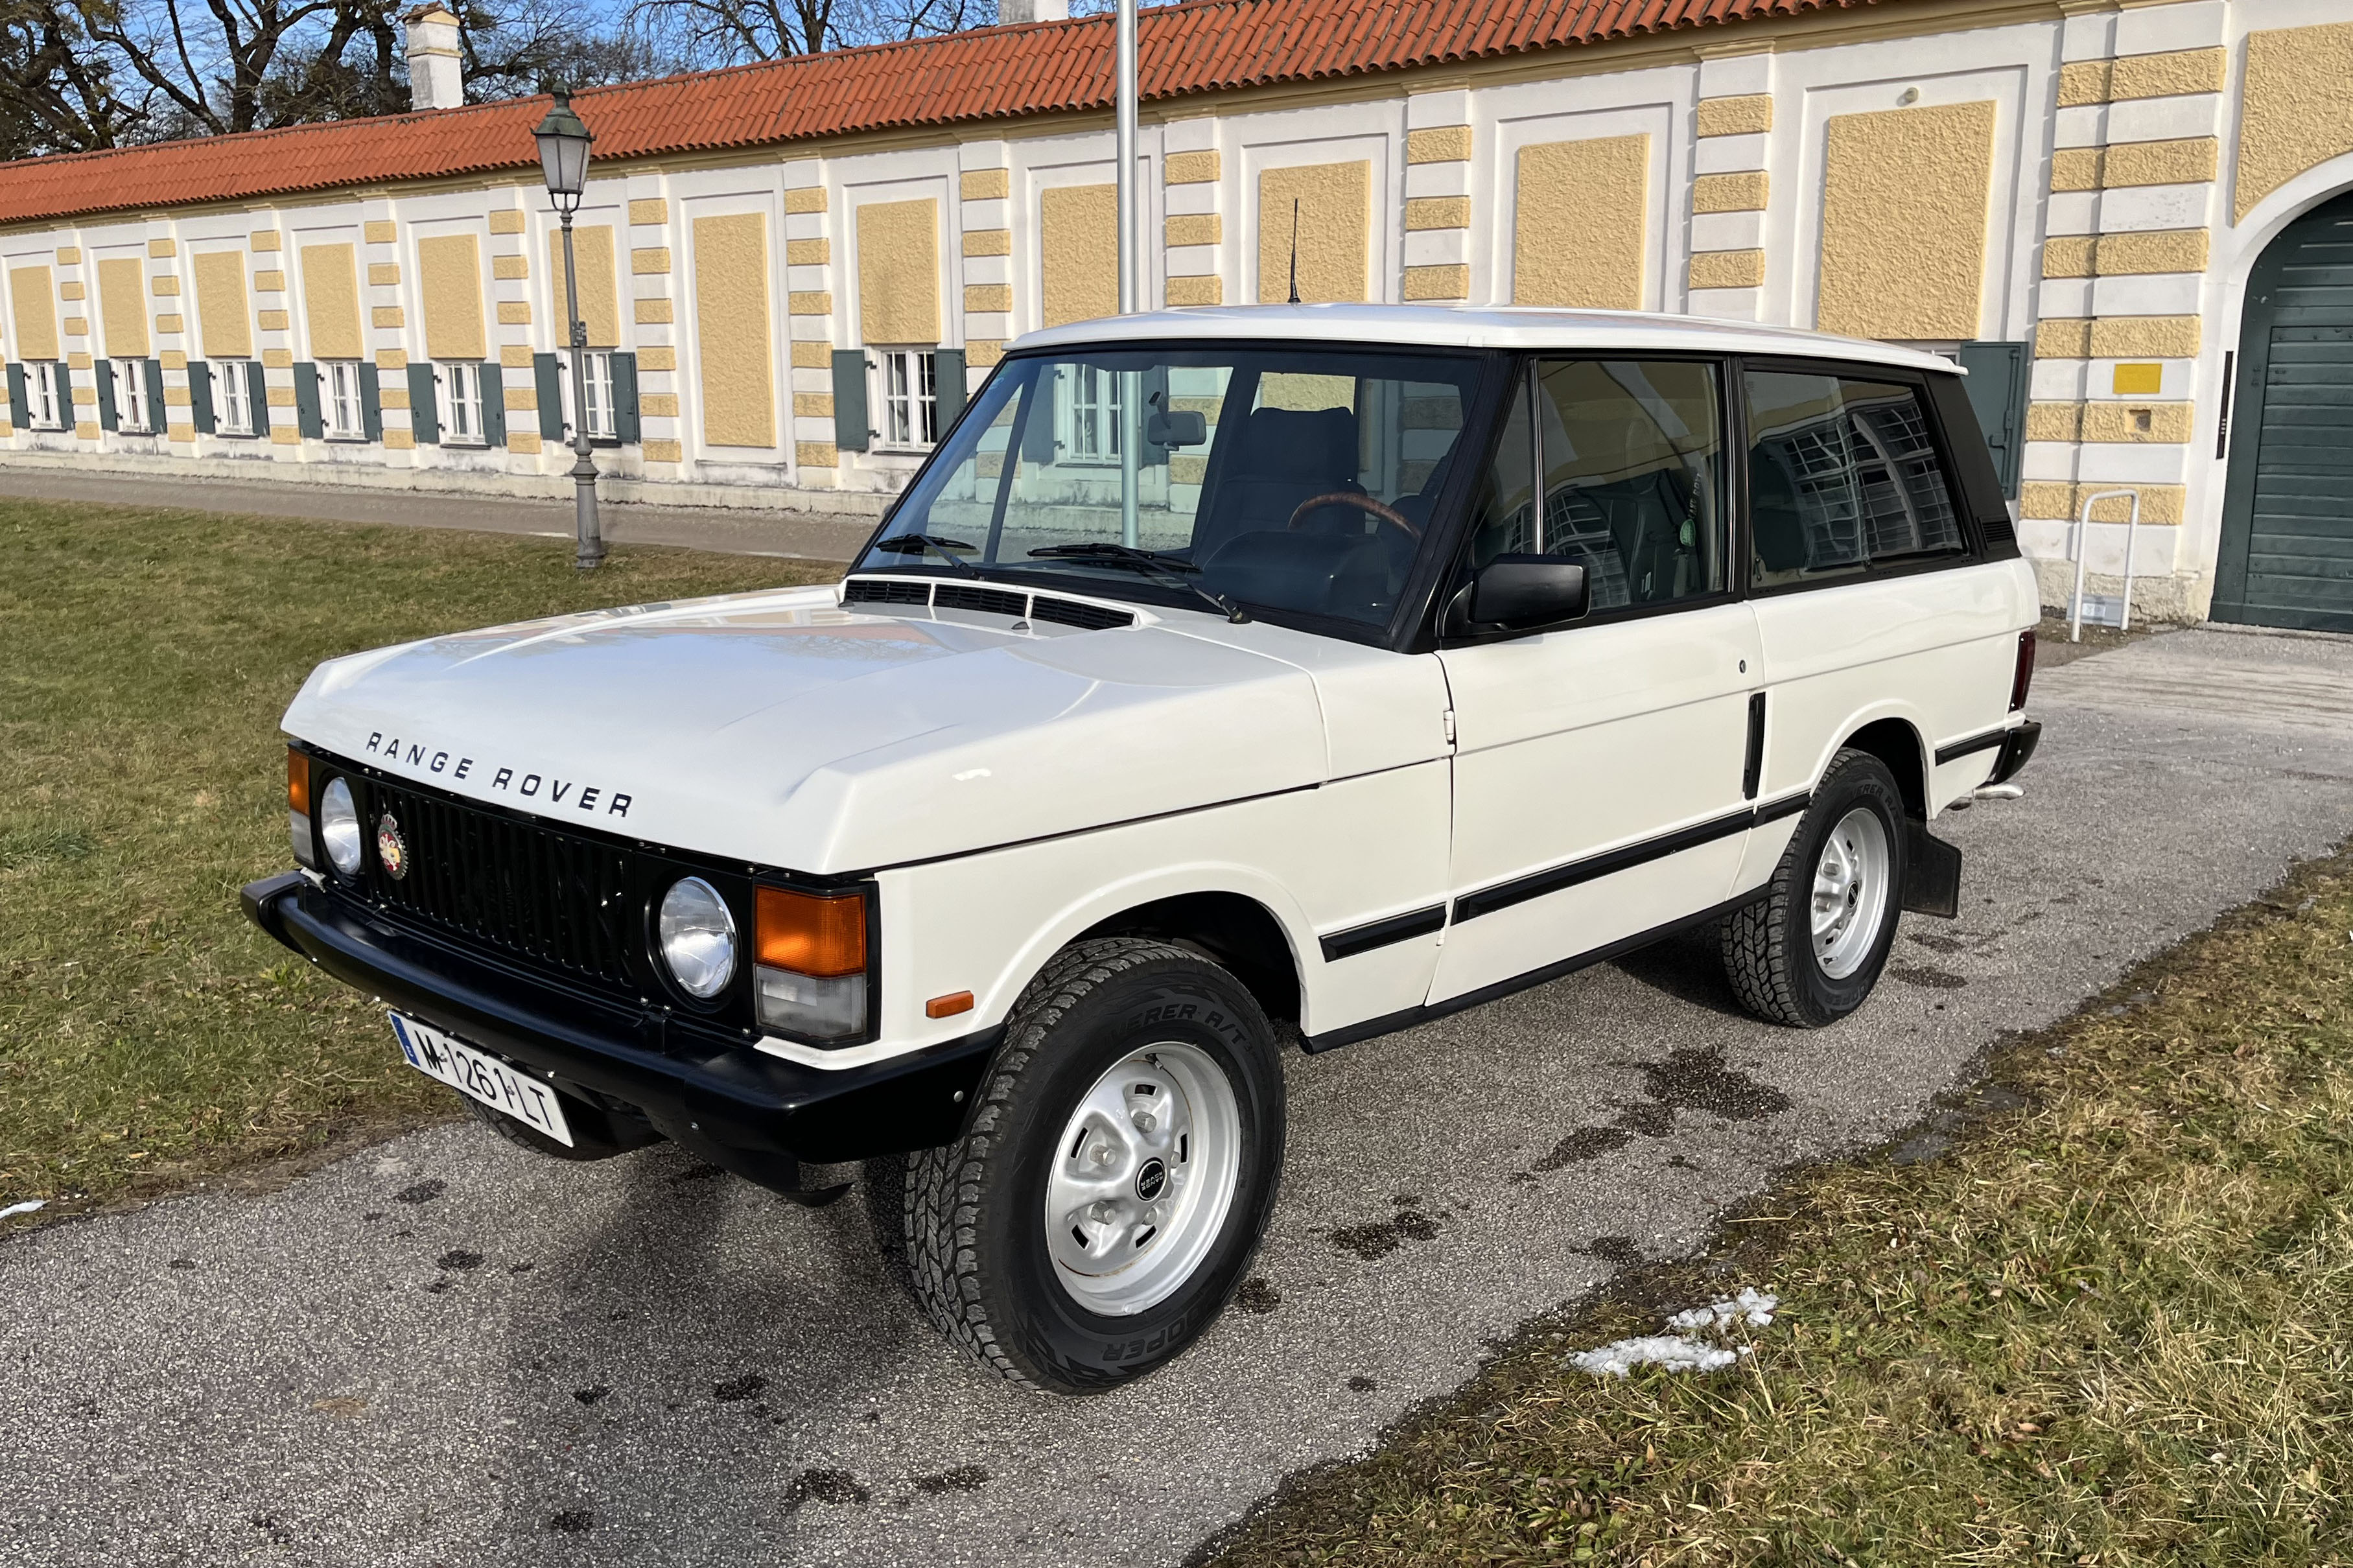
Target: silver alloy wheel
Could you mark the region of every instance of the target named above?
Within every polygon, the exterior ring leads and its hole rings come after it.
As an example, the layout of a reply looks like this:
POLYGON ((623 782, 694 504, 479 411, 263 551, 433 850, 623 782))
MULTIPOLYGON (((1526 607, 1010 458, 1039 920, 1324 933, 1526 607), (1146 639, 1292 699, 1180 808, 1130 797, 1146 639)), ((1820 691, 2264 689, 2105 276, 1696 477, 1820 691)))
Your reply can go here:
POLYGON ((1145 1311, 1176 1291, 1201 1264, 1223 1226, 1241 1168, 1240 1115, 1236 1093, 1224 1069, 1204 1051, 1188 1044, 1168 1041, 1135 1052, 1103 1074, 1075 1107, 1056 1146, 1044 1195, 1046 1237, 1057 1276, 1068 1294, 1088 1310, 1109 1317, 1145 1311))
POLYGON ((1875 944, 1891 892, 1892 858, 1888 835, 1880 816, 1867 807, 1856 806, 1840 820, 1825 841, 1814 874, 1811 902, 1811 933, 1814 956, 1823 973, 1831 979, 1845 979, 1862 966, 1875 944))

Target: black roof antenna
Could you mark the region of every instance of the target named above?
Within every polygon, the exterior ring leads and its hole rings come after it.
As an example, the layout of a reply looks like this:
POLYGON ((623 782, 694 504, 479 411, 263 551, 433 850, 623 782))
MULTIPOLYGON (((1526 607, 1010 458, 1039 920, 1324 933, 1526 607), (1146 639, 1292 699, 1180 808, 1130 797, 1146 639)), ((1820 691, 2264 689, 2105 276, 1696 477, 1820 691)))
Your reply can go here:
POLYGON ((1290 270, 1288 304, 1295 305, 1301 303, 1297 282, 1297 249, 1298 222, 1300 205, 1299 198, 1294 197, 1293 213, 1290 248, 1290 270))

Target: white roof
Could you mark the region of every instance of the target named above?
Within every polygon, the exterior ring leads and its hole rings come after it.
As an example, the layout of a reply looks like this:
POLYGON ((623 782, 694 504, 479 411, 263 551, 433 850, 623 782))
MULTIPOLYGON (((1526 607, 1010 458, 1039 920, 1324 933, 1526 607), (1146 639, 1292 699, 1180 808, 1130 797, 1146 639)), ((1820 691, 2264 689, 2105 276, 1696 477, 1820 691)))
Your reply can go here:
POLYGON ((1941 356, 1882 342, 1781 327, 1657 313, 1511 307, 1337 304, 1185 308, 1071 323, 1025 334, 1008 347, 1023 349, 1102 345, 1126 342, 1261 338, 1274 340, 1535 350, 1715 352, 1833 358, 1954 374, 1959 367, 1941 356))

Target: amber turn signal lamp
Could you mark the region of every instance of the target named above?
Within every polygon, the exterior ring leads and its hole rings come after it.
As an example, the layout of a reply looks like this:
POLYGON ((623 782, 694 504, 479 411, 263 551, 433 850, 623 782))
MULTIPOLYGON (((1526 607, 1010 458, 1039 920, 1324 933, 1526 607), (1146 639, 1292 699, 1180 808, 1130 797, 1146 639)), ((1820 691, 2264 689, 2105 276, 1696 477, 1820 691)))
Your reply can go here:
POLYGON ((310 773, 307 756, 300 751, 290 747, 287 755, 287 787, 289 810, 308 816, 311 812, 311 794, 310 773))
POLYGON ((955 1016, 970 1011, 974 1005, 974 994, 967 990, 932 998, 924 1005, 927 1017, 936 1019, 955 1016))
POLYGON ((763 886, 756 890, 757 961, 760 964, 813 977, 835 977, 864 973, 866 966, 866 914, 863 896, 855 894, 823 897, 763 886))

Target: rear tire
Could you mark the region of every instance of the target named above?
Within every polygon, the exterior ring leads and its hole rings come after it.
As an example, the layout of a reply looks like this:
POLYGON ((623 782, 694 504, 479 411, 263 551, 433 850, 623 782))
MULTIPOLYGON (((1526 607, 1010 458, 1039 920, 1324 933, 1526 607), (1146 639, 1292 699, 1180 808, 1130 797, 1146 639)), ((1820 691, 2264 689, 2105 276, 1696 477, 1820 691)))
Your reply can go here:
POLYGON ((1250 993, 1225 969, 1165 942, 1114 938, 1075 944, 1050 963, 1017 1003, 966 1135, 954 1144, 908 1156, 903 1199, 910 1282, 935 1325, 981 1367, 1026 1387, 1067 1394, 1103 1393, 1154 1370, 1180 1353, 1213 1322, 1246 1273, 1280 1184, 1285 1110, 1281 1057, 1272 1030, 1250 993))
POLYGON ((1848 749, 1836 754, 1761 897, 1727 916, 1722 923, 1722 954, 1728 977, 1742 1006, 1764 1020, 1798 1027, 1821 1027, 1850 1014, 1871 994, 1896 933, 1907 867, 1905 807, 1898 784, 1883 763, 1867 752, 1848 749))

